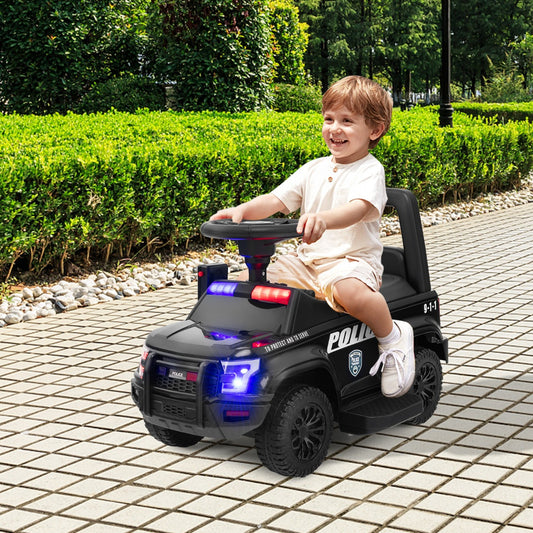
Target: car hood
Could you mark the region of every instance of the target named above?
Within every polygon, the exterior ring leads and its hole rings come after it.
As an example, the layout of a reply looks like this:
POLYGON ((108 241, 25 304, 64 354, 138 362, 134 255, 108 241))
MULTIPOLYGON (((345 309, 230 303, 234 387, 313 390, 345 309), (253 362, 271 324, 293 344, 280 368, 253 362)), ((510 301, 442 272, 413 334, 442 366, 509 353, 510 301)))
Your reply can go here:
POLYGON ((149 349, 166 354, 172 354, 184 356, 192 356, 206 358, 223 358, 233 356, 244 356, 250 354, 250 346, 253 339, 260 338, 265 335, 260 332, 249 332, 215 331, 204 327, 200 324, 190 320, 180 321, 157 329, 150 333, 145 343, 149 349))

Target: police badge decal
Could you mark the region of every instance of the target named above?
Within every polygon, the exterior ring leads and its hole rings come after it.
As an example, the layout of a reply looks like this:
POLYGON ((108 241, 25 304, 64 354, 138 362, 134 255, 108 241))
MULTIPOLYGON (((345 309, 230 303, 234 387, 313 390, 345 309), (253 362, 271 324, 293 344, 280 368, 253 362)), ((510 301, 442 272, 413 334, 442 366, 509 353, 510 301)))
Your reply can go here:
POLYGON ((353 377, 357 377, 362 367, 362 363, 363 359, 361 350, 354 350, 348 354, 348 358, 349 370, 353 377))

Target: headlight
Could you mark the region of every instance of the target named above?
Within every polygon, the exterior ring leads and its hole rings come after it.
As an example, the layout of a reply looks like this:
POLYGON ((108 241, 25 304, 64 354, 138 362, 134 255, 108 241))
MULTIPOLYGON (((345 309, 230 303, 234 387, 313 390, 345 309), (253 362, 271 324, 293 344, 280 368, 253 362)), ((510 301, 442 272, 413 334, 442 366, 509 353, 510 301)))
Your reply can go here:
POLYGON ((250 380, 259 370, 260 366, 260 359, 252 359, 250 360, 226 361, 221 361, 224 372, 221 377, 221 393, 244 393, 248 392, 250 380))

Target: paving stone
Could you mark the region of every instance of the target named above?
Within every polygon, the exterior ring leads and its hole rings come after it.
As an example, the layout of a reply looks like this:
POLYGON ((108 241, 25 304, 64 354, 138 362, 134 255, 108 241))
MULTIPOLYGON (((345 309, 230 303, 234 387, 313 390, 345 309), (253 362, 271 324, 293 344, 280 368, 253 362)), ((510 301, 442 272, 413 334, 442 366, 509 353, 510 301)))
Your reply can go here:
POLYGON ((422 511, 415 509, 410 509, 405 513, 391 523, 391 527, 406 529, 411 532, 431 533, 432 532, 441 530, 443 524, 449 521, 449 516, 444 515, 433 512, 422 511))

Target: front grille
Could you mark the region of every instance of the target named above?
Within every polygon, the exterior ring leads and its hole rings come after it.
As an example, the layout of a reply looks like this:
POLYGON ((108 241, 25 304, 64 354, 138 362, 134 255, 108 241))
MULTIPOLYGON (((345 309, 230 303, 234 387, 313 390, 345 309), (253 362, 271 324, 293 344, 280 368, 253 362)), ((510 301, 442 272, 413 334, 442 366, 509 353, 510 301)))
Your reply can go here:
POLYGON ((150 368, 148 385, 150 389, 151 409, 152 414, 187 423, 203 425, 204 411, 203 399, 217 395, 220 390, 220 375, 222 371, 221 365, 213 361, 199 364, 191 360, 174 358, 169 356, 156 355, 150 368))
POLYGON ((154 382, 154 387, 170 391, 175 392, 186 394, 190 394, 195 395, 197 388, 197 383, 193 381, 189 381, 172 378, 166 376, 156 375, 154 382))
POLYGON ((196 397, 199 392, 199 388, 201 385, 201 392, 204 397, 212 397, 219 393, 220 386, 219 385, 222 369, 220 365, 214 362, 210 362, 205 365, 198 365, 194 363, 180 360, 170 360, 163 358, 158 360, 153 366, 151 384, 152 387, 160 392, 174 393, 190 397, 196 397), (190 376, 194 376, 192 380, 190 376))
POLYGON ((190 411, 190 410, 166 403, 162 403, 162 414, 181 420, 195 420, 195 413, 190 411))

